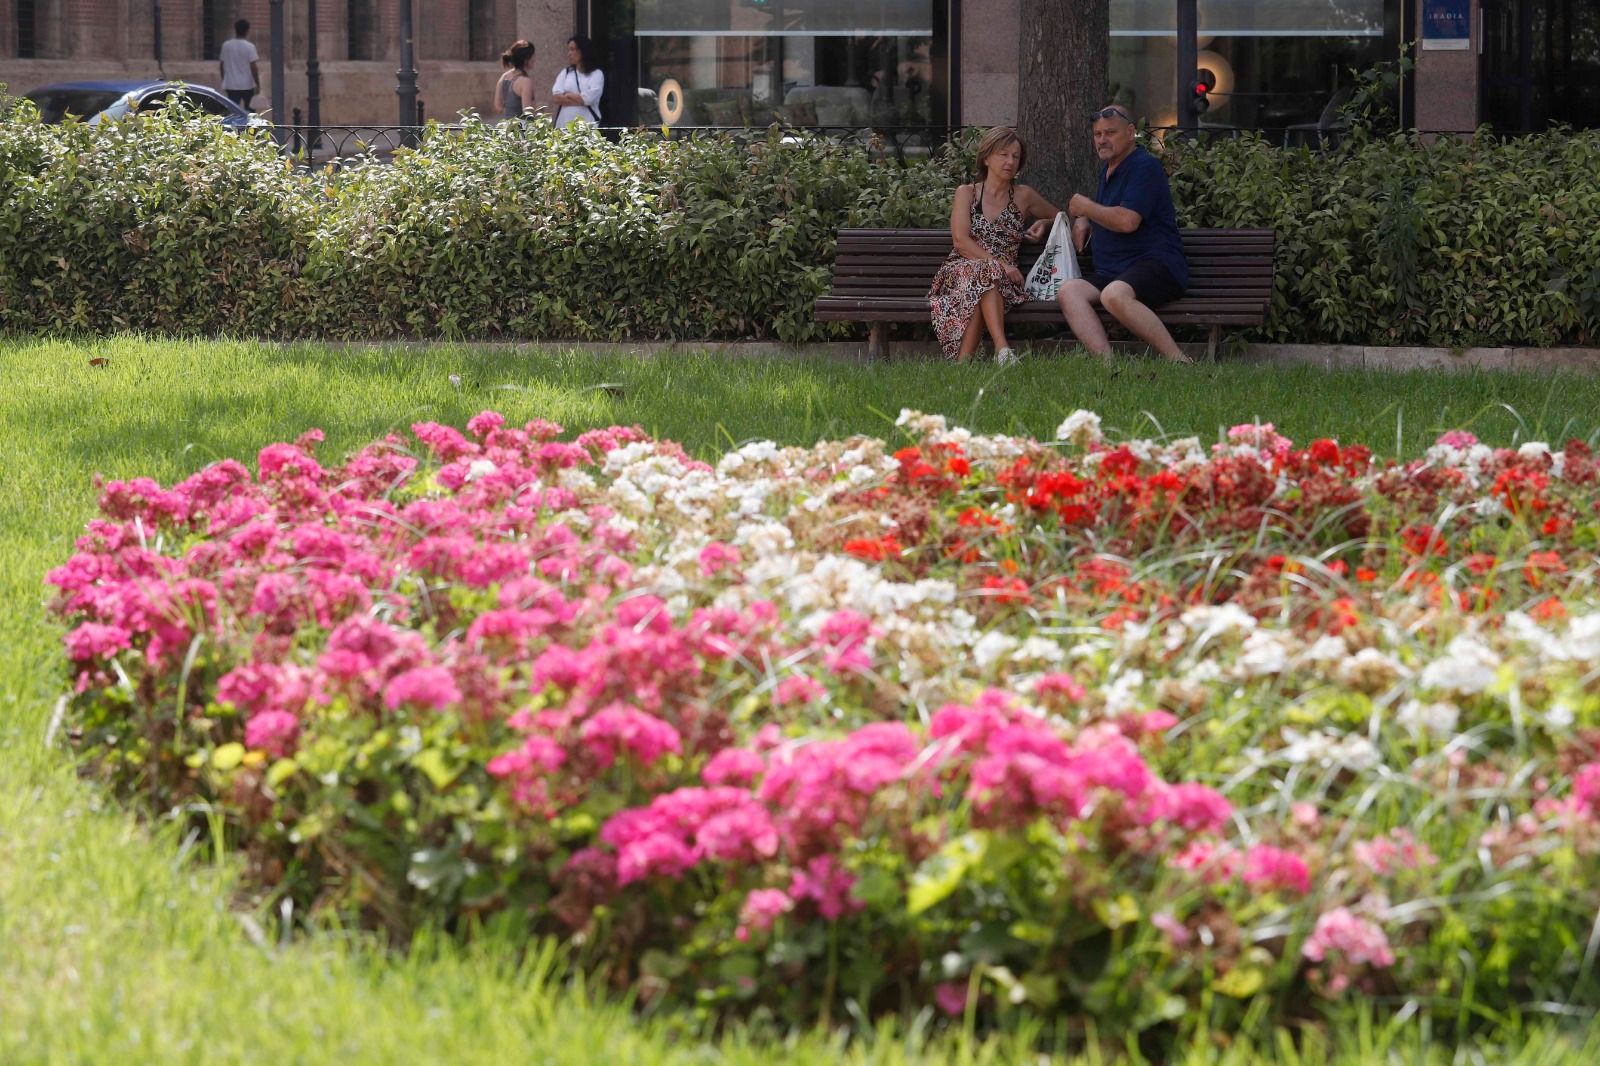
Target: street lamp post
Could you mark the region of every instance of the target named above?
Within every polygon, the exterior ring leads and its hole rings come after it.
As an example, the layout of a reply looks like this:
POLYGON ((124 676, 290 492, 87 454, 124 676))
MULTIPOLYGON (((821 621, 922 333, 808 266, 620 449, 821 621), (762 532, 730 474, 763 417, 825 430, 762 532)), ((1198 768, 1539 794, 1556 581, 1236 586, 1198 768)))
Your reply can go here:
POLYGON ((309 26, 308 35, 306 69, 308 100, 308 121, 314 131, 312 146, 314 151, 316 144, 316 140, 320 135, 320 67, 318 55, 318 13, 317 0, 307 0, 309 26))
POLYGON ((158 71, 158 76, 165 80, 163 57, 162 13, 161 0, 154 0, 152 7, 153 31, 153 52, 158 71))
POLYGON ((283 0, 270 0, 270 32, 271 36, 270 61, 272 84, 270 96, 272 120, 275 125, 286 122, 285 103, 285 40, 283 0))
POLYGON ((400 22, 400 66, 397 72, 397 93, 399 100, 399 125, 406 127, 417 126, 417 73, 414 64, 412 15, 412 0, 400 0, 399 6, 400 22))
POLYGON ((1184 131, 1193 133, 1199 129, 1199 114, 1195 107, 1195 91, 1198 63, 1198 31, 1197 0, 1176 0, 1176 99, 1177 125, 1184 131))

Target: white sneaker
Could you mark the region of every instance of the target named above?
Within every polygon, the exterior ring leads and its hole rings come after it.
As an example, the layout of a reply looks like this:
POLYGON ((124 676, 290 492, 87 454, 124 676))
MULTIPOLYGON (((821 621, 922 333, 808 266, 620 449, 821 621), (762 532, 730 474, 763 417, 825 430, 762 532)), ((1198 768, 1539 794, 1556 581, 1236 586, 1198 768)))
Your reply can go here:
POLYGON ((1013 348, 1007 347, 999 350, 996 355, 996 362, 998 366, 1005 367, 1015 365, 1021 362, 1021 357, 1013 348))

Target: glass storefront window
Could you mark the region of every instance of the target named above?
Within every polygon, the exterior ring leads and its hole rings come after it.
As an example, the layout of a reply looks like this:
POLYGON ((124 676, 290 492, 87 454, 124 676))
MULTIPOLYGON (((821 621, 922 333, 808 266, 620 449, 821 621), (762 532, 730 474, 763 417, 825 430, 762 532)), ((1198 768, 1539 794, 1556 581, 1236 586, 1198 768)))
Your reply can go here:
POLYGON ((633 13, 638 59, 639 121, 674 126, 763 126, 777 120, 799 126, 915 126, 935 123, 933 80, 934 0, 638 0, 633 13))
MULTIPOLYGON (((1295 132, 1290 127, 1315 128, 1329 124, 1353 87, 1352 70, 1366 68, 1398 55, 1399 0, 1198 0, 1200 65, 1217 76, 1209 111, 1201 117, 1201 126, 1295 132)), ((1154 127, 1177 124, 1175 4, 1170 0, 1112 0, 1110 74, 1113 96, 1154 127)))

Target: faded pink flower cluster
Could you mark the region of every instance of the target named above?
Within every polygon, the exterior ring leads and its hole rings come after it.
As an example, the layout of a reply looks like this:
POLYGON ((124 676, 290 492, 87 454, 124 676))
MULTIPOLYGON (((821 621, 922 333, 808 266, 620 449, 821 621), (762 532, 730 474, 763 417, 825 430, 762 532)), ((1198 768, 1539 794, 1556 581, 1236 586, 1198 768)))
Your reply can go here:
POLYGON ((1362 917, 1345 907, 1337 907, 1320 915, 1311 934, 1302 946, 1302 957, 1314 963, 1327 963, 1325 978, 1326 988, 1331 994, 1338 995, 1347 989, 1360 969, 1364 967, 1383 969, 1393 966, 1395 959, 1383 929, 1370 919, 1362 917))

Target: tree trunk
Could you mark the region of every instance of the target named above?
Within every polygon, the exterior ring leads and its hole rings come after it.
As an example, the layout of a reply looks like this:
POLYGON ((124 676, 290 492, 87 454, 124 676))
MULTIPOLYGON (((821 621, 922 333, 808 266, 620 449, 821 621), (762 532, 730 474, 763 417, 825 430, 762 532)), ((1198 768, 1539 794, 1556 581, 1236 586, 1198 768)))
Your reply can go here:
POLYGON ((1028 162, 1022 179, 1063 210, 1072 193, 1094 194, 1098 162, 1092 148, 1089 113, 1108 101, 1109 0, 1021 0, 1022 43, 1019 70, 1018 130, 1028 147, 1028 162))

